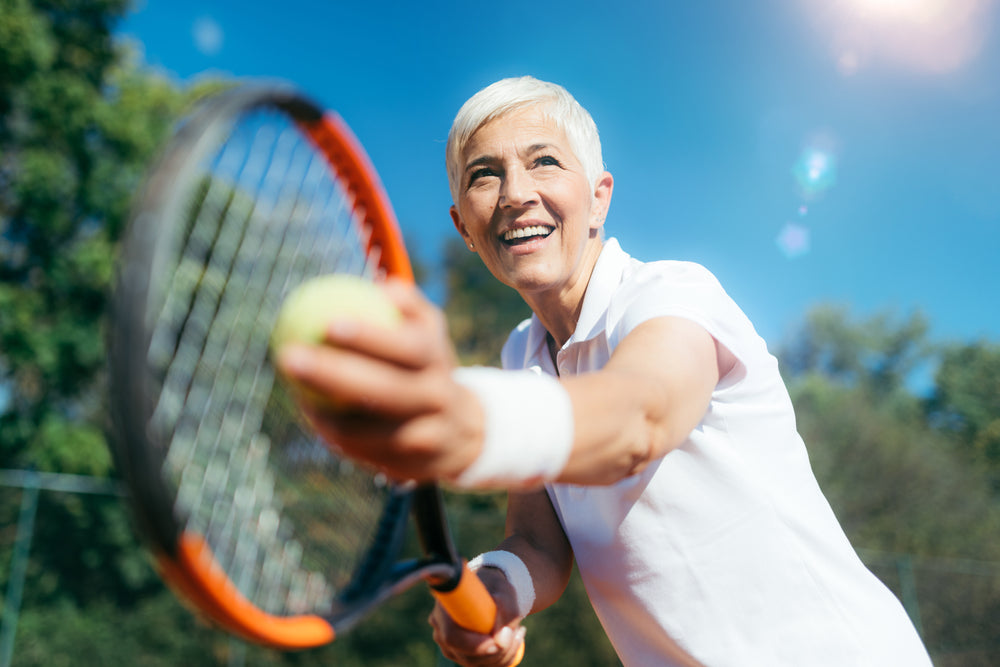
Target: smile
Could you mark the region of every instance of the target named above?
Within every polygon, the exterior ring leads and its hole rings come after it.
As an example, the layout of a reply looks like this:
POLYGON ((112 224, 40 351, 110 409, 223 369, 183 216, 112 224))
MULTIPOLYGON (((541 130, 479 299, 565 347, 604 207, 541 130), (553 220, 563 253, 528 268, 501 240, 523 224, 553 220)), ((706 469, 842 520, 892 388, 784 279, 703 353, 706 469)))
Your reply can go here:
POLYGON ((552 227, 540 225, 535 225, 517 229, 512 229, 505 232, 501 237, 504 242, 510 244, 523 243, 538 238, 544 238, 550 235, 554 231, 552 227))

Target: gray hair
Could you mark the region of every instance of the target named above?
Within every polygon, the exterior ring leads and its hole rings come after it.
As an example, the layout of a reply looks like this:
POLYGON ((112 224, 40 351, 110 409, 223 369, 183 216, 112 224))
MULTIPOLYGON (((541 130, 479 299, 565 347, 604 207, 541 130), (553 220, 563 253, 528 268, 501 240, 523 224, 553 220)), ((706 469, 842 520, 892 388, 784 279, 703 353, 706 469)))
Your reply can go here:
POLYGON ((588 112, 561 86, 528 76, 500 80, 474 94, 459 110, 449 133, 446 149, 446 166, 453 203, 458 203, 461 178, 459 161, 466 145, 476 131, 491 121, 511 112, 535 105, 566 134, 571 150, 582 165, 589 183, 593 185, 604 170, 599 134, 596 125, 588 112))

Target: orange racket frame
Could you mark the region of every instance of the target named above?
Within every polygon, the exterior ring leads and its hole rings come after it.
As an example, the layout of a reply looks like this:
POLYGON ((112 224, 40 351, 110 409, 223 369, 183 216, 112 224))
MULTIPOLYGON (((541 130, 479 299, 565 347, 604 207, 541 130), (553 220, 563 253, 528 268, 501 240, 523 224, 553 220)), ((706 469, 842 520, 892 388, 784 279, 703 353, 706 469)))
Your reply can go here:
POLYGON ((326 160, 352 200, 355 217, 367 232, 363 255, 376 258, 381 274, 413 282, 413 273, 394 212, 373 166, 358 140, 338 114, 324 111, 286 85, 249 85, 219 94, 205 106, 205 111, 186 120, 151 175, 135 209, 123 248, 113 318, 110 359, 116 460, 130 488, 134 509, 155 557, 160 575, 175 593, 220 628, 252 642, 284 650, 300 650, 326 645, 383 601, 421 579, 428 581, 433 595, 460 626, 482 633, 492 633, 496 622, 496 605, 481 582, 455 554, 437 486, 393 489, 394 510, 382 513, 388 532, 398 532, 401 522, 415 524, 423 549, 423 557, 380 568, 384 573, 366 584, 370 591, 353 599, 337 617, 316 613, 277 615, 262 610, 243 595, 218 562, 206 537, 184 525, 183 517, 176 517, 171 491, 160 477, 163 444, 149 441, 149 410, 152 388, 144 374, 149 334, 146 310, 161 282, 158 243, 171 243, 170 216, 160 214, 175 204, 178 190, 193 188, 188 171, 204 146, 219 141, 228 121, 248 111, 263 108, 287 115, 326 160))

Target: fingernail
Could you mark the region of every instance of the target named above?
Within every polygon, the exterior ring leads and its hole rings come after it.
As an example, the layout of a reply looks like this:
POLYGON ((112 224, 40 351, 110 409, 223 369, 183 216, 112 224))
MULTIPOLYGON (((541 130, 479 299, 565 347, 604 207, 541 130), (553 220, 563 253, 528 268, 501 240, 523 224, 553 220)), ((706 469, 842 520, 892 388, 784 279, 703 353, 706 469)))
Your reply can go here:
POLYGON ((498 645, 505 647, 509 647, 514 638, 514 634, 509 626, 504 626, 497 634, 495 639, 498 645))

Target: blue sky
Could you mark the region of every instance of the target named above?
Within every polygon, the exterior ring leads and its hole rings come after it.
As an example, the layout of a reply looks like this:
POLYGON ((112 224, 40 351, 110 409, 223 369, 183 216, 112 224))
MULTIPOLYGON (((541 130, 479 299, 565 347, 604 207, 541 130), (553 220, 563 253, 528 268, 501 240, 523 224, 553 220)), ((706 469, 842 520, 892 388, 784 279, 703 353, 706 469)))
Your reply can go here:
POLYGON ((685 259, 701 262, 715 273, 773 346, 785 339, 811 306, 824 301, 847 305, 859 317, 887 310, 902 317, 917 309, 929 316, 934 339, 1000 339, 1000 0, 676 0, 451 2, 146 0, 119 27, 120 36, 138 42, 145 62, 184 82, 207 73, 287 79, 348 120, 378 168, 415 254, 433 265, 445 239, 454 233, 447 211, 450 202, 443 164, 444 143, 452 117, 466 97, 500 77, 529 74, 563 84, 591 111, 601 131, 606 167, 615 175, 615 193, 606 229, 639 259, 685 259))

